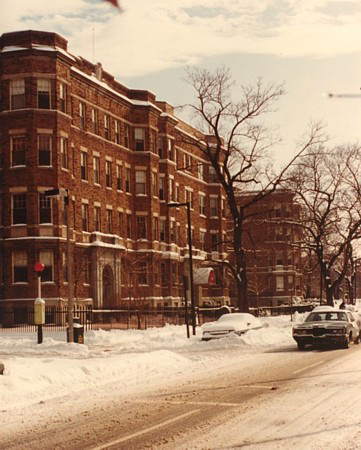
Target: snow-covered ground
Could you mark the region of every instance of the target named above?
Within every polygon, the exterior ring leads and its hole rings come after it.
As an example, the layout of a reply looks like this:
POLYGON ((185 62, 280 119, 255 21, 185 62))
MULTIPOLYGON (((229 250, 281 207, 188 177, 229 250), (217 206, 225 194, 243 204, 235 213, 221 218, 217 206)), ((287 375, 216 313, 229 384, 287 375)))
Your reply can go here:
MULTIPOLYGON (((197 335, 187 339, 185 326, 168 325, 163 328, 152 328, 147 330, 107 331, 89 331, 85 333, 85 344, 67 344, 65 332, 49 333, 45 332, 43 344, 37 344, 37 333, 28 333, 0 332, 0 359, 5 365, 4 375, 0 377, 0 413, 12 414, 12 418, 17 418, 20 408, 36 403, 42 403, 53 398, 68 396, 77 393, 84 393, 84 400, 92 395, 92 390, 113 383, 120 383, 124 395, 137 393, 141 389, 145 391, 153 386, 165 385, 178 377, 197 375, 205 371, 205 367, 220 367, 232 364, 236 356, 237 361, 262 354, 269 348, 295 345, 291 331, 293 323, 303 320, 303 315, 294 314, 292 323, 289 316, 262 318, 263 328, 258 330, 252 330, 240 337, 227 338, 206 342, 201 342, 201 330, 197 328, 197 335)), ((351 362, 353 371, 361 374, 361 361, 354 357, 351 362)), ((352 423, 361 424, 361 413, 358 408, 353 410, 352 423)), ((285 398, 283 407, 293 408, 292 394, 285 398)), ((346 427, 340 431, 350 438, 350 429, 346 427)), ((201 443, 201 448, 208 448, 209 441, 201 443)), ((358 394, 352 391, 352 396, 358 399, 358 394)), ((255 421, 260 420, 255 411, 255 421)), ((274 414, 270 405, 270 414, 274 414)), ((352 430, 354 436, 358 431, 352 430)))
POLYGON ((234 358, 234 353, 225 350, 237 349, 242 351, 239 354, 263 350, 276 345, 294 345, 291 332, 290 316, 263 318, 264 327, 259 330, 251 330, 242 337, 221 339, 216 341, 201 342, 201 330, 197 328, 197 335, 187 339, 185 326, 168 325, 163 328, 151 328, 147 330, 107 331, 89 331, 85 333, 84 344, 67 344, 64 332, 45 332, 43 344, 37 344, 37 333, 26 333, 0 332, 0 359, 5 365, 4 376, 0 376, 0 411, 43 401, 59 396, 67 395, 91 387, 96 387, 113 382, 120 382, 124 390, 132 391, 141 385, 144 388, 155 382, 159 385, 172 377, 202 370, 210 361, 214 366, 227 364, 227 359, 234 358))

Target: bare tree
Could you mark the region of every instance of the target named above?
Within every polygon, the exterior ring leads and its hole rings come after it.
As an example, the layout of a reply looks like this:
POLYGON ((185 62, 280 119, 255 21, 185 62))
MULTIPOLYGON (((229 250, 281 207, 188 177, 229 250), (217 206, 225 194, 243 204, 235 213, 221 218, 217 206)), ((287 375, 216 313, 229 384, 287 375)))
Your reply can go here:
MULTIPOLYGON (((232 99, 233 84, 229 69, 219 68, 213 72, 202 69, 192 69, 187 72, 187 80, 197 94, 194 104, 185 105, 192 110, 196 120, 195 124, 204 134, 206 138, 200 136, 198 140, 189 139, 189 144, 199 147, 214 169, 217 178, 224 189, 233 226, 231 241, 234 263, 228 264, 237 288, 238 306, 241 311, 249 311, 246 258, 243 240, 243 226, 249 208, 269 195, 279 186, 286 172, 301 153, 319 140, 320 125, 316 125, 312 127, 308 136, 289 163, 275 175, 272 170, 270 151, 277 141, 273 136, 273 132, 261 122, 266 114, 272 111, 275 103, 284 93, 284 85, 264 84, 260 79, 253 85, 241 86, 238 101, 232 99), (242 202, 238 201, 243 193, 256 188, 256 193, 242 202)), ((183 141, 188 138, 182 136, 183 141)))
POLYGON ((300 223, 304 231, 301 246, 316 256, 322 281, 326 294, 327 304, 332 305, 334 296, 349 270, 352 256, 354 242, 361 237, 361 191, 359 182, 361 173, 360 147, 356 146, 346 146, 330 149, 322 145, 315 151, 306 155, 298 160, 290 182, 303 209, 303 217, 300 223))

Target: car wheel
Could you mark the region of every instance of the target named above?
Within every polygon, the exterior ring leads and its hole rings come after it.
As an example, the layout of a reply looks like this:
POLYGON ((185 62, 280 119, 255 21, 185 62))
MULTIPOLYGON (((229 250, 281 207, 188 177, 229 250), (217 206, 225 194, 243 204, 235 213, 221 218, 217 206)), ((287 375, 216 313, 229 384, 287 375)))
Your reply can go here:
POLYGON ((342 346, 342 348, 348 349, 349 347, 350 341, 350 337, 351 336, 347 335, 344 342, 342 346))
POLYGON ((305 344, 301 342, 298 342, 297 345, 299 350, 304 350, 305 348, 305 344))

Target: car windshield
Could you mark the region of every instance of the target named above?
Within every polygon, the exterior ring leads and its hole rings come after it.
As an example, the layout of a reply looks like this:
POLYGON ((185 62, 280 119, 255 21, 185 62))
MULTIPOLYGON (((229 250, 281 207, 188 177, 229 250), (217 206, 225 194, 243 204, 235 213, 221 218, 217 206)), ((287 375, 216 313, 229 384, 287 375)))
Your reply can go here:
POLYGON ((221 316, 218 320, 218 322, 233 321, 237 320, 235 321, 246 322, 246 321, 250 322, 253 318, 251 315, 239 313, 229 313, 221 316))
POLYGON ((320 312, 313 312, 309 314, 305 321, 307 322, 326 321, 347 321, 347 317, 345 312, 341 312, 337 311, 333 312, 324 312, 318 311, 320 312))

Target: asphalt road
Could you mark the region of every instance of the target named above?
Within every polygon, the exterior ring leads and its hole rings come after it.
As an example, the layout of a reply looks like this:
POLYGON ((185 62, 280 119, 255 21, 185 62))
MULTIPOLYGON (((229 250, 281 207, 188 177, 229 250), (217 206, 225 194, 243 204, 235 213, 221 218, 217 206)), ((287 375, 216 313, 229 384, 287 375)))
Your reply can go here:
POLYGON ((81 394, 73 397, 69 405, 69 399, 52 400, 45 405, 52 413, 50 421, 36 419, 44 405, 33 405, 33 420, 15 431, 10 418, 7 425, 0 433, 0 449, 89 449, 98 450, 107 448, 114 449, 177 448, 182 440, 182 436, 196 436, 200 433, 204 434, 215 426, 227 421, 232 416, 246 414, 266 396, 272 395, 276 397, 286 387, 313 376, 313 371, 348 356, 358 357, 361 346, 351 345, 349 350, 333 349, 297 351, 296 346, 271 350, 253 356, 251 352, 244 362, 231 366, 214 369, 205 367, 204 373, 158 389, 146 396, 129 398, 122 396, 121 386, 114 386, 113 394, 104 396, 100 390, 96 391, 90 404, 82 402, 81 394))

